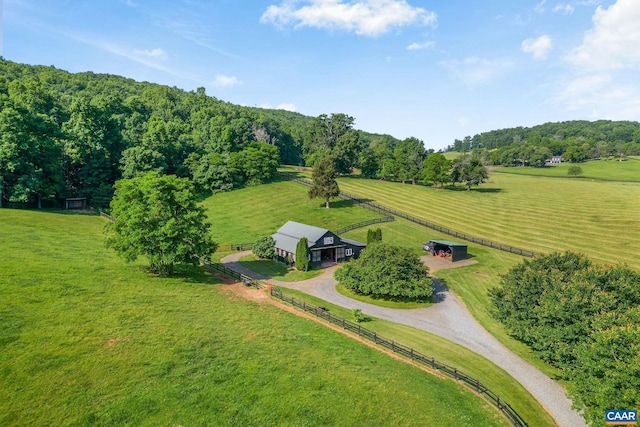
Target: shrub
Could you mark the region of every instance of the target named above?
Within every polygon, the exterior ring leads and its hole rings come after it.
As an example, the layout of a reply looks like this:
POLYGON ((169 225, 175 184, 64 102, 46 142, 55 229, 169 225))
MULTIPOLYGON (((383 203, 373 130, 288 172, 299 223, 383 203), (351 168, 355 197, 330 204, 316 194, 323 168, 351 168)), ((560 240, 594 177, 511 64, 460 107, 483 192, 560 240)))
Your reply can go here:
POLYGON ((357 293, 382 298, 386 297, 408 299, 422 299, 431 297, 433 291, 431 280, 428 276, 428 269, 410 249, 381 243, 377 243, 364 250, 359 258, 346 264, 336 271, 335 276, 343 286, 357 293))
POLYGON ((309 258, 310 254, 308 246, 308 241, 306 237, 302 237, 299 241, 296 248, 296 255, 295 266, 297 270, 304 271, 309 271, 309 258))
POLYGON ((276 254, 275 249, 275 241, 271 236, 267 236, 260 239, 254 244, 253 249, 253 253, 258 257, 264 259, 271 259, 275 258, 276 254))

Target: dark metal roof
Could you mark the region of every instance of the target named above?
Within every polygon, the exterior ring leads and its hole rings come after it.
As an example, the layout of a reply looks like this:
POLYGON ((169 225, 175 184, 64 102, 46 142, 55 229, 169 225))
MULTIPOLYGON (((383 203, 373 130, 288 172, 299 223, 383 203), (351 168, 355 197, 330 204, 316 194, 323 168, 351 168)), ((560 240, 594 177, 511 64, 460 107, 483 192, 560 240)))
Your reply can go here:
POLYGON ((443 240, 430 240, 429 243, 432 242, 442 245, 448 246, 459 247, 467 247, 467 245, 466 244, 449 241, 443 240))

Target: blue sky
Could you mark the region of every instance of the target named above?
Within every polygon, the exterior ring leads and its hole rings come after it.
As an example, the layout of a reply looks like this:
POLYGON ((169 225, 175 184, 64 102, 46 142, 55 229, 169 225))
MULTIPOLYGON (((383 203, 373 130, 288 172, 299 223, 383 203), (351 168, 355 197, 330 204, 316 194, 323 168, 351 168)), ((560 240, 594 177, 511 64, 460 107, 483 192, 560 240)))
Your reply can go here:
POLYGON ((494 129, 576 119, 640 120, 640 0, 518 0, 431 0, 216 0, 3 0, 2 55, 10 61, 51 66, 73 72, 88 71, 116 74, 191 90, 205 86, 207 94, 231 103, 268 108, 283 108, 314 116, 325 113, 346 113, 356 118, 356 128, 403 138, 414 136, 423 140, 427 148, 442 149, 458 138, 494 129))

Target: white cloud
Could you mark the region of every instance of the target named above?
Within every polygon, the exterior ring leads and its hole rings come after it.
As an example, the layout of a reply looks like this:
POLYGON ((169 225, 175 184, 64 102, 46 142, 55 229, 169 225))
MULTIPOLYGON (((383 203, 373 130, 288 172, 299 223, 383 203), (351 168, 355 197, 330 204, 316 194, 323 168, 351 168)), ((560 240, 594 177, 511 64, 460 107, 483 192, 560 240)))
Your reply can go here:
MULTIPOLYGON (((278 105, 275 109, 288 111, 295 112, 297 111, 297 107, 294 104, 290 103, 282 103, 278 105)), ((274 107, 269 103, 263 103, 258 105, 258 108, 269 109, 274 109, 274 107)))
POLYGON ((543 0, 537 4, 536 5, 534 8, 534 11, 539 14, 543 14, 545 12, 545 8, 544 8, 546 1, 547 0, 543 0))
POLYGON ((213 81, 214 86, 221 87, 231 87, 236 86, 242 84, 242 83, 239 79, 234 76, 227 76, 222 74, 218 74, 215 78, 214 83, 213 81))
POLYGON ((593 118, 605 118, 615 120, 636 120, 640 115, 640 80, 637 75, 640 70, 640 28, 637 24, 640 20, 640 3, 636 0, 619 0, 606 9, 598 6, 593 17, 593 28, 585 34, 582 44, 570 52, 563 60, 572 67, 571 73, 558 94, 553 100, 563 104, 570 110, 582 111, 593 118))
POLYGON ((376 36, 387 32, 390 28, 411 25, 420 25, 435 26, 437 21, 437 15, 420 7, 411 7, 406 0, 360 0, 356 1, 340 0, 304 0, 302 6, 298 6, 298 2, 284 0, 280 5, 270 5, 260 18, 261 23, 269 23, 282 28, 291 26, 300 27, 312 27, 326 29, 339 29, 354 32, 359 35, 370 36, 376 36))
POLYGON ((553 43, 551 38, 547 35, 543 35, 537 38, 529 38, 523 41, 521 45, 521 50, 526 53, 532 54, 534 58, 539 59, 544 59, 549 51, 552 47, 553 43))
POLYGON ((563 13, 568 15, 573 13, 575 11, 575 7, 570 4, 558 4, 553 8, 553 12, 559 13, 563 13))
POLYGON ((470 57, 460 61, 457 60, 441 62, 440 64, 450 70, 451 73, 468 87, 475 86, 481 84, 488 83, 503 75, 513 67, 513 62, 503 59, 493 60, 475 57, 470 57))
POLYGON ((435 41, 427 41, 423 43, 413 43, 407 46, 406 49, 409 50, 416 50, 432 48, 434 45, 435 47, 435 41))
POLYGON ((280 103, 276 108, 276 109, 289 111, 294 112, 298 111, 297 110, 296 106, 294 104, 290 103, 280 103))
POLYGON ((155 48, 150 50, 146 49, 144 50, 140 50, 136 49, 133 51, 135 55, 137 55, 149 58, 161 59, 164 60, 168 58, 167 54, 166 53, 163 49, 157 48, 155 48))
POLYGON ((586 33, 582 45, 572 51, 567 57, 568 62, 578 67, 585 67, 591 69, 620 69, 627 68, 640 69, 640 24, 640 2, 636 0, 619 0, 606 10, 599 6, 593 17, 594 28, 586 33))

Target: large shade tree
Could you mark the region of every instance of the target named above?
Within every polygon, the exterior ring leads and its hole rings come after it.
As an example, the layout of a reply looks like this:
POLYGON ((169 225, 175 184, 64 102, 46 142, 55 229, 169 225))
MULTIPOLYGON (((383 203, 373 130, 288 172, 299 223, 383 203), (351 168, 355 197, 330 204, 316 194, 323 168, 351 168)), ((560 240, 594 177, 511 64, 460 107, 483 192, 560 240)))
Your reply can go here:
POLYGON ((324 157, 317 165, 314 169, 312 175, 312 186, 308 193, 310 198, 320 198, 325 199, 325 207, 330 208, 329 201, 331 197, 337 197, 340 193, 336 177, 337 176, 334 161, 331 157, 324 157))
POLYGON ((203 207, 197 204, 191 184, 188 179, 169 175, 161 176, 152 172, 145 175, 130 179, 119 180, 116 184, 116 191, 111 203, 112 215, 116 221, 107 227, 108 236, 107 245, 111 247, 128 262, 134 261, 140 256, 145 256, 149 259, 152 271, 162 274, 172 274, 176 263, 198 264, 200 258, 210 256, 216 247, 209 233, 210 226, 203 207))

